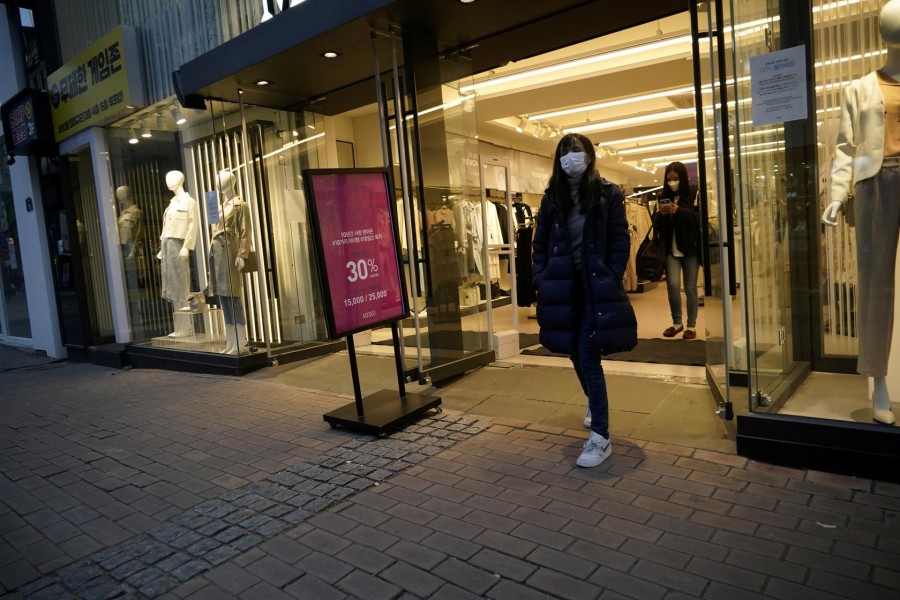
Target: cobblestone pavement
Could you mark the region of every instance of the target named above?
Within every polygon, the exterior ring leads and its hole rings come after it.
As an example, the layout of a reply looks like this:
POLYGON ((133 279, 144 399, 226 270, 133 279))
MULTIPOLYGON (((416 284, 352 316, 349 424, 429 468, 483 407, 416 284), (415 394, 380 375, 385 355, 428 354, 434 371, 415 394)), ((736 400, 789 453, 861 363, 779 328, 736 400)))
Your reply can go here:
POLYGON ((527 600, 534 598, 791 598, 900 598, 900 486, 816 472, 780 468, 713 451, 613 437, 614 456, 598 469, 574 468, 584 431, 448 414, 434 415, 388 438, 375 439, 328 428, 320 416, 349 399, 270 382, 154 371, 118 371, 87 365, 52 363, 3 373, 0 396, 0 592, 11 598, 361 598, 485 598, 527 600))

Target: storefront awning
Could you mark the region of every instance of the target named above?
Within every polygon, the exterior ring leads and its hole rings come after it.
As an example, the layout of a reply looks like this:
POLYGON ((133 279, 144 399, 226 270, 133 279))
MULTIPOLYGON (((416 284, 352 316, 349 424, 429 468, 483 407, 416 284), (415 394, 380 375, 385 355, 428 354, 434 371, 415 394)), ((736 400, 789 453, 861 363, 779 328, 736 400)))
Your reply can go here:
MULTIPOLYGON (((371 31, 387 32, 392 25, 438 40, 435 51, 467 47, 474 74, 508 63, 684 11, 685 7, 668 0, 635 0, 612 11, 604 0, 518 0, 511 2, 484 0, 464 4, 458 0, 306 0, 180 67, 173 75, 180 99, 188 104, 202 97, 236 102, 239 88, 244 90, 244 102, 282 109, 312 108, 325 114, 337 114, 371 101, 373 68, 371 31), (324 52, 339 52, 337 59, 323 58, 324 52), (256 83, 263 80, 271 83, 262 87, 256 83)), ((382 42, 380 58, 383 70, 390 65, 389 45, 382 42)), ((398 48, 398 60, 402 60, 402 51, 398 48)))

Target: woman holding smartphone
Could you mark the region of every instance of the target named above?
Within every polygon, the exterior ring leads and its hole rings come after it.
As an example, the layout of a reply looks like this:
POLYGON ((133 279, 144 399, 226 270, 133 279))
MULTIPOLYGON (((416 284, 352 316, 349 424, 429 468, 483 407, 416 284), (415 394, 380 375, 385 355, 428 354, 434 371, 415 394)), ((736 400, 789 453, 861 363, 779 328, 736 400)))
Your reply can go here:
POLYGON ((700 238, 700 216, 695 204, 696 190, 691 189, 684 163, 674 162, 665 167, 664 186, 659 199, 658 208, 653 220, 653 226, 662 239, 667 252, 666 271, 668 298, 673 324, 664 330, 663 337, 674 337, 683 331, 683 338, 687 340, 695 339, 699 304, 697 283, 699 268, 700 238), (683 321, 681 291, 682 282, 687 302, 687 318, 686 329, 683 321))

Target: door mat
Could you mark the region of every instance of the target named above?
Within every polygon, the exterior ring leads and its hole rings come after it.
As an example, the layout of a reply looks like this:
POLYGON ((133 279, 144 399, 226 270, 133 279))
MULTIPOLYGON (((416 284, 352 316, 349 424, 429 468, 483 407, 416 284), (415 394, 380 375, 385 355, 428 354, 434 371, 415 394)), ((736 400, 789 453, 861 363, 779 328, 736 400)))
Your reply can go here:
MULTIPOLYGON (((487 335, 481 332, 465 331, 456 331, 438 332, 436 336, 437 347, 444 349, 465 349, 469 350, 484 349, 488 348, 487 335)), ((538 334, 519 334, 519 348, 522 349, 539 344, 538 334)), ((415 336, 409 335, 403 338, 405 348, 415 347, 415 336)), ((421 345, 426 348, 430 347, 429 333, 421 333, 420 338, 421 345)), ((371 342, 375 345, 381 345, 390 346, 394 342, 390 339, 371 342)))
MULTIPOLYGON (((656 338, 654 339, 639 339, 637 345, 632 351, 613 354, 603 357, 604 360, 695 366, 704 366, 706 362, 706 342, 702 340, 667 340, 656 338)), ((542 346, 537 348, 522 350, 523 355, 568 357, 564 355, 551 352, 542 346)))

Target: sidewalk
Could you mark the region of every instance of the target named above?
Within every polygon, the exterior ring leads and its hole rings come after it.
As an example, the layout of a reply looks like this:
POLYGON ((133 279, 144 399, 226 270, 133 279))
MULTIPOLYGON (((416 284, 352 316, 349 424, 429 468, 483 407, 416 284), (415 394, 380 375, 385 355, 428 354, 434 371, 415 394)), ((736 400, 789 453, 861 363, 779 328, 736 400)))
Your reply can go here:
POLYGON ((56 363, 14 369, 0 347, 3 368, 0 397, 0 592, 11 598, 408 598, 726 598, 900 598, 900 486, 749 462, 730 453, 613 435, 614 456, 600 468, 584 470, 573 467, 585 430, 499 418, 482 419, 445 411, 387 438, 375 439, 328 428, 320 415, 349 401, 348 397, 260 378, 231 378, 145 370, 117 371, 91 365, 56 363))

